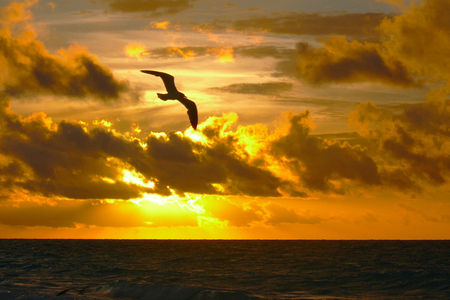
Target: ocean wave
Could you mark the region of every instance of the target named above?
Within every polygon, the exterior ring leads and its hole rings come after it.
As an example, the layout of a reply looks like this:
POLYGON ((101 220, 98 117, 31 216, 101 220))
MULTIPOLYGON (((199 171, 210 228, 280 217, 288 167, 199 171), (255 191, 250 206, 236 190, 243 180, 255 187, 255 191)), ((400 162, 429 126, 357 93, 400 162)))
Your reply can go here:
POLYGON ((193 286, 170 285, 154 284, 141 284, 124 281, 120 281, 100 286, 93 291, 100 293, 108 293, 112 299, 128 299, 151 300, 229 300, 261 300, 262 298, 250 295, 243 291, 213 290, 205 287, 193 286))

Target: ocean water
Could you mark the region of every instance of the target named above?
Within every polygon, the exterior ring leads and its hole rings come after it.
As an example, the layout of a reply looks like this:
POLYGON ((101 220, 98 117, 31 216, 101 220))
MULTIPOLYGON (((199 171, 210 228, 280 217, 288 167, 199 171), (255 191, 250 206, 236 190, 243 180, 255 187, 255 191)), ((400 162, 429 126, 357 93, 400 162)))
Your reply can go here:
POLYGON ((124 299, 159 300, 256 299, 450 299, 450 241, 237 241, 217 240, 213 241, 179 240, 18 240, 0 240, 0 299, 124 299))

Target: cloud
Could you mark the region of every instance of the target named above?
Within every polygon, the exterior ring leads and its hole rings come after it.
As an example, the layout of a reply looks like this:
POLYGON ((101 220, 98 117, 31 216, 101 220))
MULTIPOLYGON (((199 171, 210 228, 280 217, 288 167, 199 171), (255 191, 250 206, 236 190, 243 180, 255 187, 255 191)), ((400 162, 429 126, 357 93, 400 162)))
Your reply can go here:
POLYGON ((296 115, 290 114, 288 117, 288 123, 284 133, 278 138, 271 142, 271 150, 276 158, 284 163, 286 168, 301 179, 302 183, 301 185, 309 189, 327 191, 340 192, 345 193, 345 181, 339 179, 348 179, 356 181, 369 185, 378 185, 380 182, 377 165, 364 149, 359 146, 351 146, 345 142, 342 144, 338 142, 323 140, 309 135, 311 124, 310 114, 307 110, 305 113, 296 115), (337 183, 334 179, 338 179, 337 183))
POLYGON ((9 158, 10 162, 2 172, 8 171, 8 177, 16 181, 12 184, 19 188, 47 196, 58 195, 75 199, 128 199, 137 197, 148 188, 131 185, 121 181, 121 168, 108 161, 108 156, 102 151, 103 147, 108 147, 107 153, 113 153, 117 156, 130 154, 138 149, 134 145, 115 137, 111 134, 98 129, 93 130, 90 134, 86 133, 79 124, 62 122, 56 126, 44 113, 37 113, 27 118, 23 118, 12 113, 4 113, 0 121, 4 129, 8 131, 0 136, 1 143, 0 153, 9 158), (111 178, 108 182, 105 178, 111 178))
POLYGON ((234 62, 237 57, 246 58, 248 57, 258 59, 269 58, 282 59, 284 60, 291 59, 296 53, 295 49, 289 49, 281 47, 261 45, 255 46, 230 46, 223 48, 219 47, 201 46, 195 46, 177 47, 173 46, 146 50, 143 54, 147 56, 151 59, 166 59, 176 57, 193 59, 208 56, 214 56, 217 61, 228 62, 234 62))
MULTIPOLYGON (((447 12, 450 8, 450 0, 425 0, 418 5, 404 6, 401 15, 383 18, 377 27, 378 40, 362 42, 355 40, 349 40, 344 36, 333 36, 320 41, 323 47, 315 47, 306 42, 297 43, 297 54, 288 59, 279 63, 278 70, 286 75, 295 77, 309 84, 338 83, 367 82, 378 82, 392 86, 409 87, 423 87, 424 82, 440 85, 428 97, 442 99, 450 93, 450 61, 446 52, 450 45, 450 26, 447 21, 447 12)), ((399 4, 404 1, 394 1, 399 4)))
POLYGON ((438 80, 442 80, 447 84, 446 92, 449 93, 450 71, 450 59, 446 53, 450 45, 450 26, 447 16, 447 12, 450 8, 450 0, 425 0, 422 5, 414 6, 404 11, 403 15, 394 18, 390 20, 384 20, 380 26, 381 33, 387 38, 383 44, 388 54, 393 57, 398 57, 407 68, 416 74, 431 79, 438 80))
POLYGON ((421 4, 421 2, 424 0, 376 0, 376 2, 387 3, 392 4, 390 5, 396 6, 404 10, 408 8, 412 5, 416 5, 421 4))
POLYGON ((282 82, 268 82, 266 83, 261 83, 255 84, 249 83, 233 84, 223 87, 211 88, 212 90, 231 93, 244 94, 277 95, 283 92, 290 91, 294 85, 292 83, 282 82))
POLYGON ((250 227, 254 223, 262 221, 265 213, 261 207, 255 202, 241 205, 236 204, 222 197, 218 197, 214 199, 210 199, 203 201, 202 205, 208 215, 214 218, 219 220, 228 222, 228 226, 239 227, 250 227))
POLYGON ((293 208, 288 209, 279 205, 279 204, 272 202, 265 206, 265 207, 269 214, 269 216, 266 222, 271 225, 274 226, 287 223, 310 224, 319 224, 324 220, 321 217, 312 215, 308 212, 300 213, 296 212, 293 208))
POLYGON ((289 208, 284 207, 274 202, 261 203, 254 200, 246 203, 238 204, 234 203, 230 200, 220 197, 213 199, 204 199, 201 202, 202 207, 204 208, 207 215, 222 222, 227 222, 227 226, 237 227, 268 226, 277 226, 288 223, 295 224, 320 224, 324 219, 318 216, 310 214, 309 212, 302 212, 289 208))
POLYGON ((16 195, 19 197, 24 197, 23 201, 9 201, 0 203, 0 224, 14 226, 63 228, 92 227, 160 227, 185 226, 197 226, 197 215, 189 211, 184 211, 179 205, 167 203, 162 210, 161 205, 147 201, 145 204, 138 204, 128 201, 71 200, 71 201, 56 199, 49 200, 45 198, 36 197, 34 201, 27 199, 25 195, 16 195))
POLYGON ((193 3, 198 0, 167 0, 169 1, 161 0, 138 0, 134 1, 120 0, 102 0, 107 3, 108 3, 110 10, 114 12, 134 13, 139 12, 150 12, 154 15, 176 14, 189 9, 193 7, 193 3))
MULTIPOLYGON (((236 154, 231 143, 213 136, 211 138, 216 140, 211 148, 197 144, 187 137, 173 133, 166 136, 149 135, 143 142, 148 146, 145 150, 134 138, 130 140, 101 128, 95 128, 89 131, 82 128, 80 124, 62 121, 58 124, 54 123, 44 113, 38 113, 26 118, 11 112, 3 111, 0 120, 3 130, 0 136, 0 153, 9 161, 2 169, 2 173, 17 174, 8 185, 49 196, 56 195, 76 199, 128 199, 140 197, 144 192, 168 195, 174 190, 179 193, 219 194, 213 184, 222 184, 226 193, 259 196, 267 195, 277 196, 278 179, 268 171, 247 163, 245 159, 236 154), (124 182, 123 169, 135 170, 154 183, 154 188, 124 182)), ((205 132, 213 132, 224 124, 205 126, 205 132)))
POLYGON ((345 193, 347 182, 364 185, 377 185, 380 181, 376 163, 369 157, 364 149, 344 143, 327 141, 310 135, 311 123, 309 112, 288 115, 283 126, 270 134, 266 126, 239 126, 236 131, 230 130, 237 120, 236 114, 212 117, 200 124, 196 133, 191 129, 183 133, 151 134, 142 140, 123 136, 108 127, 96 127, 90 130, 75 122, 54 122, 43 113, 37 113, 25 118, 8 110, 6 103, 0 117, 0 122, 3 130, 0 135, 0 153, 4 158, 0 170, 9 180, 4 183, 10 190, 21 189, 47 196, 60 196, 75 199, 128 199, 139 198, 145 193, 165 195, 190 193, 201 194, 215 194, 277 197, 281 195, 303 197, 310 191, 345 193), (124 170, 136 173, 144 179, 131 181, 125 178, 124 170), (153 184, 142 184, 143 180, 153 184))
POLYGON ((296 53, 295 49, 291 49, 280 47, 269 45, 254 45, 252 46, 245 46, 235 47, 236 54, 245 57, 249 57, 256 58, 260 59, 269 57, 277 59, 286 59, 290 57, 296 53))
POLYGON ((125 54, 129 57, 134 57, 141 61, 142 61, 142 57, 143 55, 147 55, 146 51, 147 51, 146 47, 141 43, 130 43, 126 45, 124 49, 125 54))
POLYGON ((447 183, 450 175, 450 160, 447 153, 450 146, 450 131, 447 125, 450 118, 449 112, 450 100, 436 102, 428 102, 420 104, 409 105, 402 114, 396 115, 381 111, 372 102, 361 103, 350 116, 350 123, 360 128, 359 133, 370 141, 375 152, 378 156, 378 166, 380 170, 381 179, 384 185, 392 185, 405 190, 420 191, 428 184, 438 186, 447 183))
POLYGON ((55 95, 80 98, 91 97, 105 101, 118 98, 125 92, 130 90, 128 83, 116 79, 109 68, 102 66, 94 56, 88 52, 85 47, 74 45, 70 46, 67 50, 61 49, 58 54, 50 54, 42 42, 36 40, 36 34, 32 26, 28 23, 33 17, 28 8, 37 1, 28 1, 23 3, 12 3, 8 6, 1 9, 1 14, 7 18, 1 22, 0 39, 0 61, 2 65, 2 70, 0 76, 0 86, 5 94, 16 97, 29 94, 40 95, 55 95))
POLYGON ((376 28, 387 15, 383 13, 316 13, 294 12, 288 13, 274 13, 270 15, 266 15, 252 16, 251 18, 231 21, 218 19, 212 24, 213 28, 218 29, 230 27, 238 31, 266 31, 276 34, 283 34, 299 36, 312 36, 343 35, 365 39, 371 36, 376 36, 376 28))
POLYGON ((277 69, 282 72, 310 84, 315 85, 330 83, 378 82, 393 86, 410 87, 418 87, 422 84, 416 80, 408 71, 401 61, 394 59, 389 59, 384 56, 380 45, 374 43, 353 41, 349 42, 346 38, 342 37, 332 37, 324 42, 324 48, 316 48, 305 42, 299 42, 297 45, 297 54, 290 59, 279 63, 277 69))

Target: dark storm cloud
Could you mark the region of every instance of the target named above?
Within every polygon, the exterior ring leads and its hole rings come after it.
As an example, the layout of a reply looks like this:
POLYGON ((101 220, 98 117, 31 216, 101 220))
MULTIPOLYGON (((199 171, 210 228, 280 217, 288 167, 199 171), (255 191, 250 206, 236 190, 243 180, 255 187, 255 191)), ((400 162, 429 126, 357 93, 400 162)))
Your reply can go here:
POLYGON ((156 15, 171 14, 175 14, 189 9, 193 7, 193 3, 199 0, 102 0, 107 3, 108 3, 110 10, 116 12, 134 13, 137 12, 150 12, 156 15))
POLYGON ((325 42, 324 48, 316 48, 305 42, 301 42, 297 44, 297 53, 288 60, 279 62, 277 69, 283 73, 297 78, 302 81, 315 85, 330 83, 378 82, 393 86, 408 87, 419 87, 421 84, 410 74, 405 66, 398 60, 389 59, 384 56, 380 45, 371 43, 360 43, 356 41, 349 42, 343 37, 333 37, 325 42))
POLYGON ((212 88, 210 89, 217 91, 233 93, 242 94, 248 94, 271 95, 276 95, 280 93, 290 91, 294 85, 292 83, 282 82, 269 82, 267 83, 260 83, 256 84, 248 83, 233 84, 226 86, 222 87, 212 88))

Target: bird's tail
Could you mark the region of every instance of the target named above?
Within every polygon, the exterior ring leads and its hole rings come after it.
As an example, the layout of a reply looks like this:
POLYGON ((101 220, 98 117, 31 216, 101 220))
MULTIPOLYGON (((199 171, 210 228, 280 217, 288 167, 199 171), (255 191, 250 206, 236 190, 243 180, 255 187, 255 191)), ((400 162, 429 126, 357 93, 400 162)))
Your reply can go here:
POLYGON ((165 101, 169 99, 168 94, 165 94, 157 93, 157 95, 161 100, 165 101))

